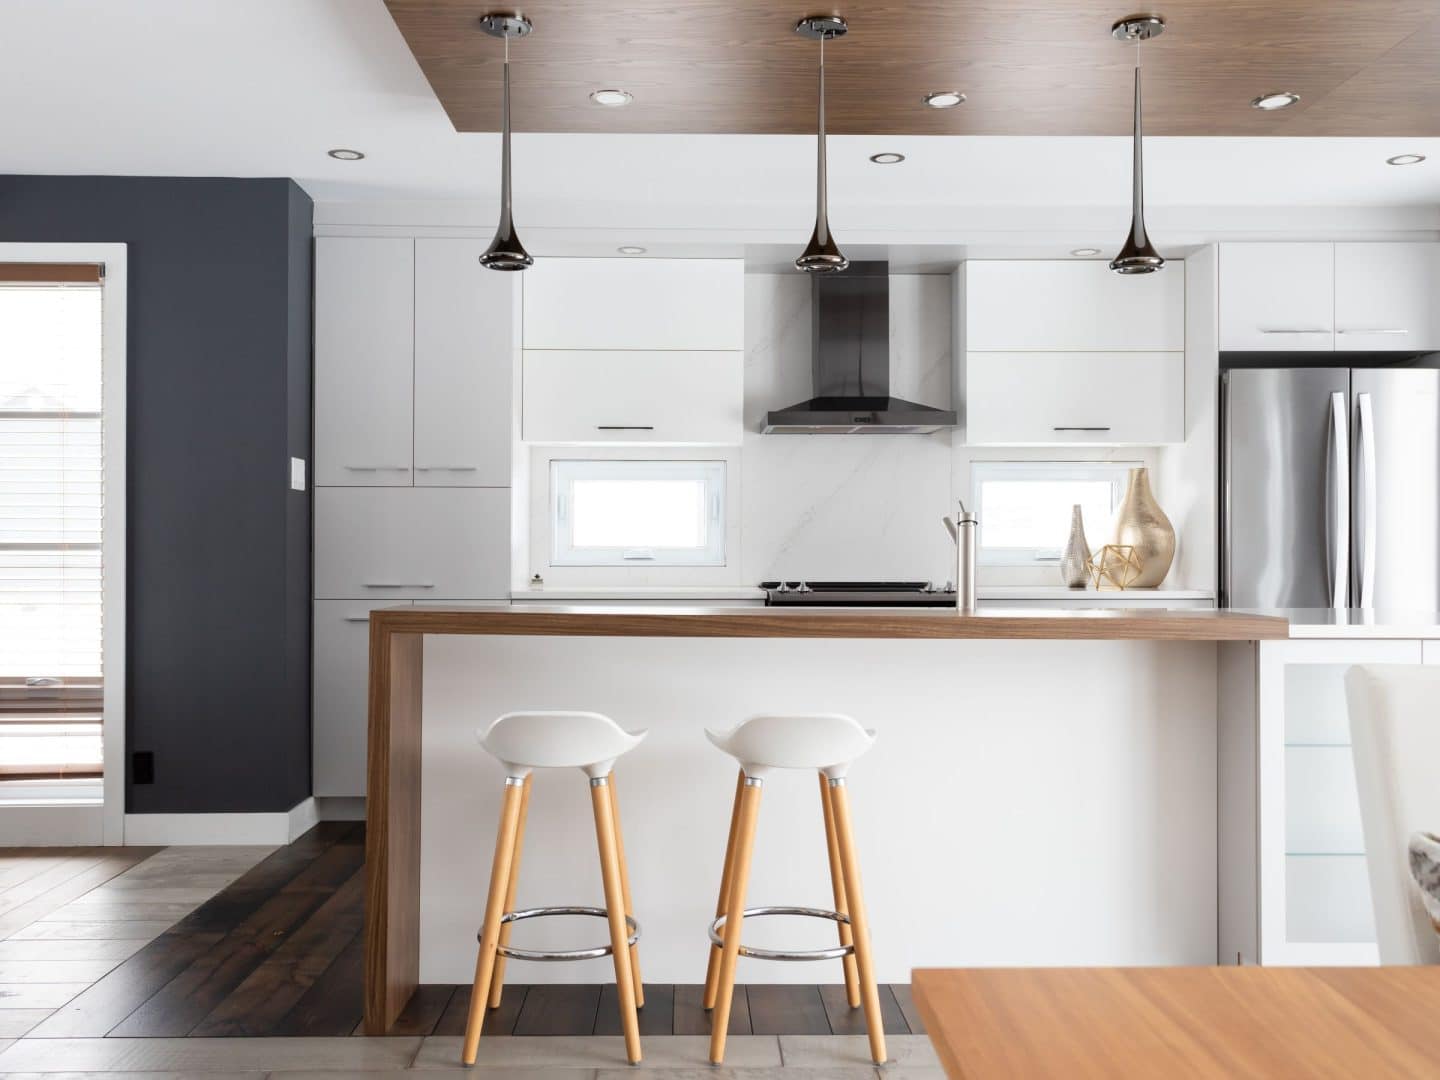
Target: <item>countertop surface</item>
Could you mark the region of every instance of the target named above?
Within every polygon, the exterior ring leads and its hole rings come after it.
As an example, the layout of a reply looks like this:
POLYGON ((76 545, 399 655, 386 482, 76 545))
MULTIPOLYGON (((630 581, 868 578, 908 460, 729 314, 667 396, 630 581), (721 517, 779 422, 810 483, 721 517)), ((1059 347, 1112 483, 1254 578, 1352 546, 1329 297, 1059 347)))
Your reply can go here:
POLYGON ((552 602, 506 606, 424 605, 383 609, 372 613, 371 626, 395 633, 674 637, 773 637, 824 638, 1177 640, 1194 641, 1283 639, 1289 636, 1289 622, 1281 615, 1201 609, 985 609, 969 615, 937 608, 778 608, 717 604, 682 606, 607 605, 599 603, 561 604, 552 602))
POLYGON ((1385 609, 1288 608, 1284 609, 1249 609, 1249 613, 1274 616, 1285 619, 1290 625, 1289 637, 1293 639, 1397 639, 1440 638, 1440 612, 1385 609))

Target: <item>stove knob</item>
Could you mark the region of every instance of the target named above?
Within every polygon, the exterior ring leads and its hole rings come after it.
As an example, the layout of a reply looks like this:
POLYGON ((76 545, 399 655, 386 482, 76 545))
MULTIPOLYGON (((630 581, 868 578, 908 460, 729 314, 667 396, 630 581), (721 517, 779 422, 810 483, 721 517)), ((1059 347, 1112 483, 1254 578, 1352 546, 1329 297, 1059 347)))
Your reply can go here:
POLYGON ((951 580, 947 580, 944 587, 943 591, 947 593, 954 592, 956 591, 955 583, 951 580))
POLYGON ((926 581, 919 591, 923 594, 930 594, 937 591, 933 581, 926 581))
POLYGON ((782 581, 774 591, 778 593, 788 593, 792 591, 791 586, 787 583, 782 581))
POLYGON ((800 581, 795 588, 795 591, 799 593, 806 594, 810 593, 813 591, 811 587, 807 585, 804 581, 800 581))

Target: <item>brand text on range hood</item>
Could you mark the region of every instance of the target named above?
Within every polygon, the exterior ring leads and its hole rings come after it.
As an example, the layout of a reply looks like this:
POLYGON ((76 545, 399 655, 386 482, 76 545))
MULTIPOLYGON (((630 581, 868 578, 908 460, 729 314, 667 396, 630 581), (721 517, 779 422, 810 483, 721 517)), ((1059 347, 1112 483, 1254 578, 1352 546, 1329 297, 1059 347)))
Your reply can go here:
POLYGON ((846 271, 812 277, 812 370, 814 398, 767 414, 763 433, 792 434, 925 434, 956 425, 956 413, 889 396, 889 343, 888 262, 854 262, 846 271))

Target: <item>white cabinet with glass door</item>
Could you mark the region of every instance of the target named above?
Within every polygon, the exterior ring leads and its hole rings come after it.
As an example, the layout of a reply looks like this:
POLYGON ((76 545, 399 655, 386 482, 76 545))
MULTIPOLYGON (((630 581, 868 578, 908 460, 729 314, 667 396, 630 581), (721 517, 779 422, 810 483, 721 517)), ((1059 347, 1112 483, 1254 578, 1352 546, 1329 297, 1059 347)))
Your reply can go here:
POLYGON ((1352 664, 1419 663, 1423 655, 1420 640, 1288 640, 1222 647, 1220 741, 1220 962, 1307 965, 1374 964, 1378 960, 1358 798, 1354 779, 1344 678, 1352 664))

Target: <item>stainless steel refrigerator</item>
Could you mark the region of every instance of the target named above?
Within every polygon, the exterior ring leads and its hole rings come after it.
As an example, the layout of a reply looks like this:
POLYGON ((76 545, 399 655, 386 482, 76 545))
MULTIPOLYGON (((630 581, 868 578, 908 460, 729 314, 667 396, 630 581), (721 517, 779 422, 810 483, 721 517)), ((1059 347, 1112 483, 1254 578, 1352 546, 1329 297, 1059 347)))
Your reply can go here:
POLYGON ((1221 375, 1221 606, 1232 607, 1384 608, 1406 611, 1440 611, 1440 371, 1422 367, 1359 367, 1231 368, 1221 375))

